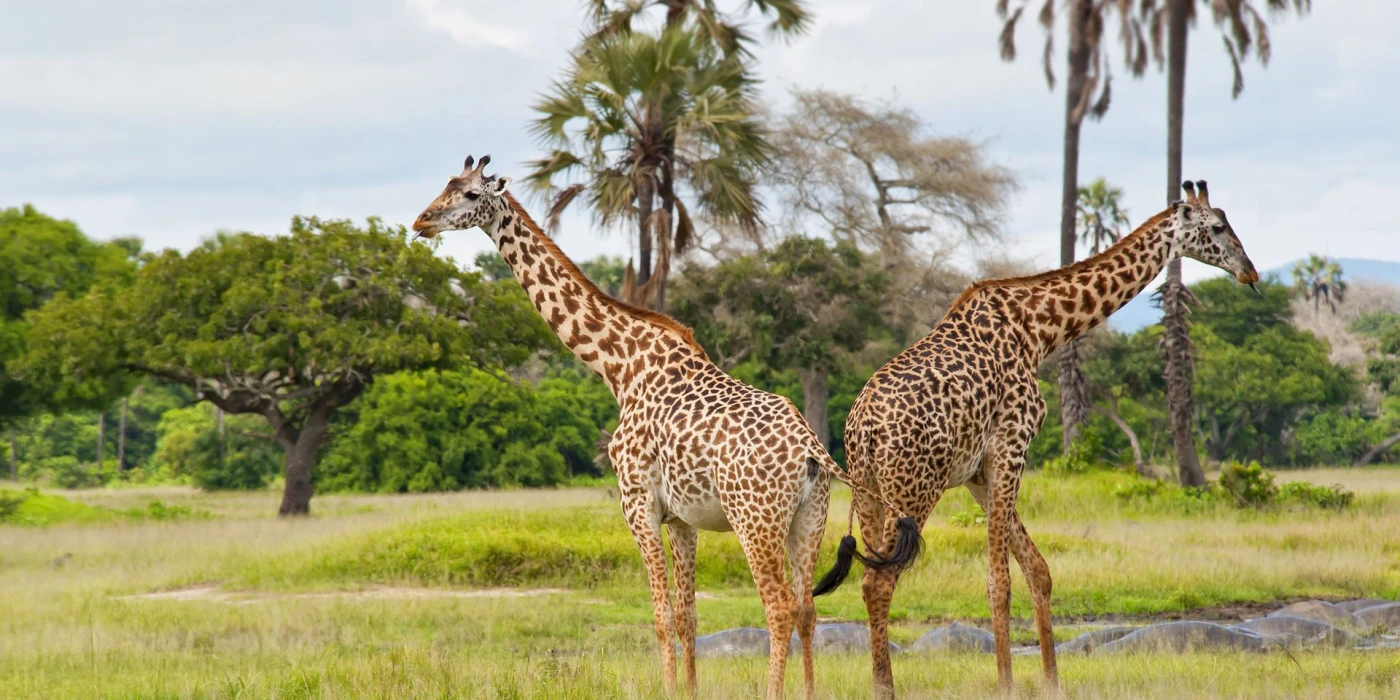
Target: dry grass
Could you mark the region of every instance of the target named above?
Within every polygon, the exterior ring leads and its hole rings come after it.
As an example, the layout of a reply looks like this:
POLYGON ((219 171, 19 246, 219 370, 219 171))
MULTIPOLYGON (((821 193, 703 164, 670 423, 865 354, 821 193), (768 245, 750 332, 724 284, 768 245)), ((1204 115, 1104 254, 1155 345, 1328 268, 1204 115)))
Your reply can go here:
MULTIPOLYGON (((317 572, 321 557, 358 556, 391 534, 492 516, 501 509, 586 513, 582 522, 625 533, 615 502, 601 489, 398 497, 317 497, 315 518, 290 523, 274 520, 275 493, 208 495, 179 490, 131 490, 70 493, 84 502, 121 508, 140 506, 152 499, 214 511, 219 519, 37 528, 0 527, 0 697, 655 697, 660 693, 649 605, 639 569, 592 589, 523 597, 434 595, 412 580, 374 581, 342 567, 336 580, 297 579, 293 572, 317 572), (286 572, 283 591, 145 599, 120 596, 237 579, 249 570, 286 572), (297 593, 298 580, 309 590, 412 584, 415 594, 308 595, 297 593), (74 556, 60 568, 49 563, 66 552, 74 556)), ((1285 472, 1280 478, 1343 484, 1363 495, 1350 513, 1294 511, 1248 514, 1213 508, 1190 516, 1114 499, 1110 482, 1029 480, 1022 509, 1053 570, 1060 637, 1071 635, 1070 616, 1126 615, 1312 596, 1400 597, 1400 469, 1285 472)), ((1285 655, 1082 658, 1062 659, 1063 678, 1071 697, 1339 697, 1400 697, 1400 659, 1393 653, 1354 653, 1285 655)), ((948 524, 949 516, 975 507, 965 493, 955 491, 926 530, 929 554, 903 582, 895 605, 895 639, 905 643, 946 618, 985 619, 985 533, 948 524)), ((990 657, 899 657, 895 669, 905 697, 979 697, 991 694, 995 675, 990 657)), ((700 631, 763 623, 752 585, 735 585, 699 602, 700 631)), ((752 697, 761 689, 762 660, 702 661, 702 697, 752 697)), ((827 657, 818 660, 821 697, 866 697, 868 669, 862 657, 827 657)), ((824 618, 864 619, 856 586, 849 585, 818 606, 824 618)), ((701 542, 701 560, 726 559, 734 536, 711 533, 701 542)), ((1017 659, 1018 684, 1026 697, 1039 687, 1034 659, 1017 659)), ((846 519, 844 500, 832 508, 829 537, 838 537, 846 519)), ((1023 619, 1030 609, 1019 580, 1013 611, 1023 619)), ((569 534, 585 540, 598 534, 587 528, 569 534)), ((1024 618, 1014 634, 1030 637, 1024 618)))

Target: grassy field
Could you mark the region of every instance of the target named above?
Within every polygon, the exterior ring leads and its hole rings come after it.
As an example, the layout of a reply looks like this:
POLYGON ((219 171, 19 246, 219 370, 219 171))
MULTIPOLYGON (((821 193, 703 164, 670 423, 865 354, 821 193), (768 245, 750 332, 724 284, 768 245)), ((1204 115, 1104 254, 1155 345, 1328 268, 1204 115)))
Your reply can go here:
MULTIPOLYGON (((323 496, 313 502, 314 518, 293 522, 275 520, 277 493, 200 494, 181 488, 63 492, 46 506, 48 526, 0 526, 0 697, 502 697, 655 697, 661 694, 649 603, 640 561, 613 499, 604 489, 402 496, 323 496)), ((1287 508, 1247 511, 1174 493, 1147 494, 1134 477, 1106 473, 1063 479, 1028 477, 1020 507, 1054 572, 1057 636, 1069 637, 1107 619, 1182 616, 1230 618, 1302 598, 1400 597, 1400 469, 1283 472, 1279 479, 1341 484, 1359 493, 1347 512, 1287 508)), ((1070 697, 1400 697, 1400 659, 1392 651, 1296 654, 1063 658, 1062 679, 1070 697)), ((902 643, 952 619, 985 625, 985 536, 970 498, 959 490, 949 495, 925 531, 927 554, 903 582, 895 600, 894 640, 902 643)), ((762 611, 733 535, 706 533, 700 542, 700 633, 742 625, 763 626, 762 611)), ((906 697, 978 697, 994 691, 995 669, 990 656, 895 656, 897 682, 906 697)), ((701 697, 753 697, 762 691, 764 660, 701 660, 701 697)), ((817 664, 822 697, 866 697, 869 663, 861 656, 822 656, 817 664)), ((864 620, 857 587, 851 584, 817 604, 821 618, 864 620)), ((1018 577, 1013 604, 1015 638, 1029 641, 1029 600, 1018 577)), ((1018 688, 1029 698, 1039 686, 1037 659, 1017 659, 1018 688)), ((846 500, 839 491, 827 535, 830 548, 844 528, 846 500)))

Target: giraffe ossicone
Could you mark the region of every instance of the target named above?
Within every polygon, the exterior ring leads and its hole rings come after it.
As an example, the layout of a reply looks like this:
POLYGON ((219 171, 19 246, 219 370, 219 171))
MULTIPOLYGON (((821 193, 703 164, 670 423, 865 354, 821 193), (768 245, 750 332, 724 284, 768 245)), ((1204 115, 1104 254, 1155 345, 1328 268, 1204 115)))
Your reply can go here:
MULTIPOLYGON (((812 640, 816 620, 811 581, 827 517, 830 477, 845 478, 796 407, 786 399, 741 383, 713 365, 688 328, 665 315, 617 300, 598 289, 540 228, 507 190, 509 177, 484 175, 489 155, 474 166, 472 158, 412 225, 419 236, 432 238, 446 231, 481 227, 491 238, 538 312, 565 345, 604 380, 619 403, 619 420, 605 447, 617 477, 624 515, 647 568, 667 693, 676 691, 675 638, 679 638, 687 687, 695 690, 695 568, 697 529, 734 531, 739 538, 763 602, 769 630, 774 639, 789 639, 795 628, 802 646, 806 696, 813 697, 812 640), (669 533, 676 590, 674 615, 662 536, 663 525, 669 533)), ((917 528, 905 518, 896 556, 869 557, 887 570, 903 569, 917 554, 917 528)), ((788 644, 771 644, 767 696, 781 698, 788 644)), ((852 490, 878 502, 879 497, 853 483, 852 490)))
MULTIPOLYGON (((1190 257, 1222 269, 1242 284, 1254 285, 1260 278, 1222 210, 1211 206, 1205 181, 1183 183, 1184 196, 1104 252, 1060 269, 1036 275, 977 282, 966 289, 929 334, 888 362, 868 380, 849 412, 845 428, 848 474, 915 519, 921 528, 946 489, 965 485, 987 514, 990 567, 988 593, 1001 691, 1012 692, 1009 616, 1010 587, 1008 551, 1015 556, 1030 589, 1044 673, 1049 687, 1059 687, 1050 611, 1051 578, 1048 566, 1029 537, 1015 508, 1029 443, 1039 429, 1047 408, 1036 381, 1036 370, 1052 352, 1099 324, 1143 290, 1173 258, 1190 257)), ((885 698, 894 695, 888 641, 889 606, 900 573, 867 567, 861 584, 870 626, 874 693, 885 698)), ((877 553, 893 551, 899 528, 884 504, 857 490, 851 503, 868 550, 877 553)))

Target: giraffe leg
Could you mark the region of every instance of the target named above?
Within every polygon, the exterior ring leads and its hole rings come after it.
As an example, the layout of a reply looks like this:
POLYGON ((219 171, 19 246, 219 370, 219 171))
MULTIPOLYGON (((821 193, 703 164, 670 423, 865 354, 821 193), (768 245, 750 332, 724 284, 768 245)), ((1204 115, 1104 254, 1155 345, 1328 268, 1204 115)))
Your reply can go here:
POLYGON ((872 696, 878 698, 894 698, 892 669, 888 641, 889 611, 898 576, 893 573, 866 568, 862 581, 862 594, 867 611, 871 642, 872 673, 873 685, 872 696))
POLYGON ((1011 549, 1026 579, 1032 597, 1046 687, 1052 692, 1058 692, 1057 662, 1052 627, 1050 600, 1052 583, 1048 565, 1028 535, 1017 513, 1013 508, 1010 515, 1010 529, 1009 533, 1011 549))
POLYGON ((1008 551, 1008 534, 1009 516, 1012 506, 1005 484, 997 483, 990 492, 988 517, 989 561, 988 595, 998 673, 999 690, 1004 695, 1008 695, 1013 691, 1009 629, 1010 607, 1010 581, 1008 551))
POLYGON ((693 696, 697 690, 695 656, 696 617, 695 600, 695 569, 697 542, 697 529, 683 523, 677 522, 667 525, 670 541, 676 589, 676 626, 680 642, 687 693, 693 696))
POLYGON ((787 545, 791 574, 792 589, 797 603, 796 627, 802 650, 805 697, 809 700, 815 698, 815 690, 812 643, 815 629, 816 615, 812 591, 812 583, 825 525, 829 493, 825 488, 820 497, 800 507, 787 538, 787 545))
POLYGON ((650 495, 624 495, 624 510, 632 533, 641 551, 648 576, 652 596, 655 630, 660 646, 663 668, 664 687, 668 696, 676 693, 676 665, 672 609, 670 603, 665 556, 662 540, 660 519, 647 501, 650 495))
POLYGON ((783 698, 785 669, 794 626, 795 599, 788 585, 783 554, 785 533, 771 528, 754 531, 746 529, 739 536, 763 604, 770 637, 770 658, 768 675, 767 696, 768 700, 778 700, 783 698))

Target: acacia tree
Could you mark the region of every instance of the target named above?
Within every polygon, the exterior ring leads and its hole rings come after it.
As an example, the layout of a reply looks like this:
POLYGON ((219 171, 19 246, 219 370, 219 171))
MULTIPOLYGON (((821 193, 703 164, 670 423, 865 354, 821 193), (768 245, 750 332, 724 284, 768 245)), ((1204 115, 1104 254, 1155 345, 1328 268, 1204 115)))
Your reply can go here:
MULTIPOLYGON (((966 138, 933 136, 913 110, 887 103, 871 103, 833 91, 793 90, 794 110, 776 120, 772 132, 774 151, 770 180, 782 209, 781 225, 760 234, 800 235, 817 233, 875 255, 890 278, 890 290, 885 310, 897 328, 930 327, 937 318, 938 307, 953 299, 966 279, 950 273, 943 260, 956 246, 969 241, 988 243, 999 240, 1003 214, 1016 182, 1009 170, 989 162, 981 145, 966 138)), ((772 243, 761 235, 748 239, 751 248, 761 250, 772 243)))
POLYGON ((693 264, 687 267, 676 288, 676 315, 694 326, 698 336, 723 364, 732 365, 743 359, 757 359, 773 369, 797 371, 803 392, 803 414, 826 446, 831 435, 827 411, 830 374, 838 369, 844 354, 860 350, 881 324, 879 309, 889 279, 876 262, 848 242, 832 246, 819 239, 793 236, 762 252, 726 260, 708 268, 693 264))
POLYGON ((518 363, 547 341, 547 330, 512 285, 485 283, 477 273, 461 273, 450 261, 436 259, 428 247, 406 245, 406 230, 370 219, 364 229, 345 222, 296 218, 289 235, 272 238, 245 234, 223 234, 186 255, 171 250, 149 257, 129 287, 96 289, 83 296, 60 295, 30 318, 29 351, 16 368, 33 380, 69 376, 80 379, 138 374, 182 384, 226 413, 261 415, 284 454, 286 483, 279 515, 306 515, 313 492, 313 467, 335 411, 355 398, 378 376, 396 371, 518 363))
MULTIPOLYGON (((1166 280, 1158 291, 1159 304, 1163 311, 1164 345, 1166 353, 1165 378, 1170 409, 1174 445, 1182 484, 1188 486, 1206 485, 1191 429, 1195 403, 1192 394, 1193 349, 1187 315, 1192 298, 1182 279, 1180 259, 1168 264, 1166 280)), ((1149 28, 1153 59, 1159 67, 1166 67, 1168 88, 1167 203, 1179 198, 1182 170, 1184 106, 1188 26, 1196 21, 1199 6, 1207 0, 1139 0, 1139 21, 1149 28)), ((1244 88, 1241 64, 1253 52, 1265 66, 1271 55, 1268 25, 1258 8, 1261 3, 1269 12, 1280 13, 1291 8, 1301 15, 1310 9, 1311 0, 1208 0, 1209 8, 1229 54, 1234 75, 1231 98, 1237 98, 1244 88)))
POLYGON ((1126 228, 1131 224, 1126 211, 1120 203, 1124 192, 1119 188, 1109 185, 1104 178, 1099 178, 1088 185, 1079 188, 1077 211, 1080 240, 1090 248, 1090 255, 1095 255, 1118 241, 1126 228))
MULTIPOLYGON (((640 285, 651 281, 653 242, 663 247, 658 256, 678 255, 690 247, 694 226, 685 199, 690 199, 701 214, 748 228, 758 226, 761 205, 755 184, 768 149, 761 123, 754 115, 755 82, 741 55, 720 53, 688 27, 665 29, 659 36, 632 32, 600 36, 576 50, 566 74, 534 108, 542 115, 532 125, 537 138, 553 151, 546 157, 531 163, 526 184, 551 200, 546 223, 556 229, 561 213, 582 194, 600 226, 628 220, 637 223, 640 285)), ((664 276, 658 286, 657 307, 664 307, 664 276)))
POLYGON ((1293 280, 1293 294, 1314 302, 1314 313, 1320 313, 1320 302, 1325 300, 1334 315, 1337 310, 1337 304, 1344 302, 1347 286, 1342 267, 1336 261, 1314 254, 1309 254, 1308 258, 1295 264, 1291 272, 1293 280))
MULTIPOLYGON (((1109 108, 1111 93, 1110 63, 1104 33, 1109 22, 1116 15, 1120 25, 1119 33, 1126 67, 1133 76, 1141 75, 1148 63, 1144 28, 1133 12, 1133 0, 1068 0, 1064 20, 1068 48, 1067 57, 1060 235, 1060 265, 1069 265, 1075 261, 1076 223, 1079 181, 1078 174, 1081 129, 1085 116, 1100 120, 1109 108)), ((1059 375, 1063 433, 1063 448, 1067 451, 1088 415, 1087 385, 1081 370, 1077 341, 1066 344, 1059 352, 1059 375)), ((1002 60, 1011 61, 1016 57, 1015 29, 1032 0, 1022 0, 1012 11, 1010 0, 997 0, 996 12, 1005 21, 999 39, 1002 60)), ((1045 0, 1038 13, 1038 20, 1046 34, 1042 62, 1048 85, 1053 90, 1056 81, 1052 62, 1054 44, 1055 0, 1045 0)))

